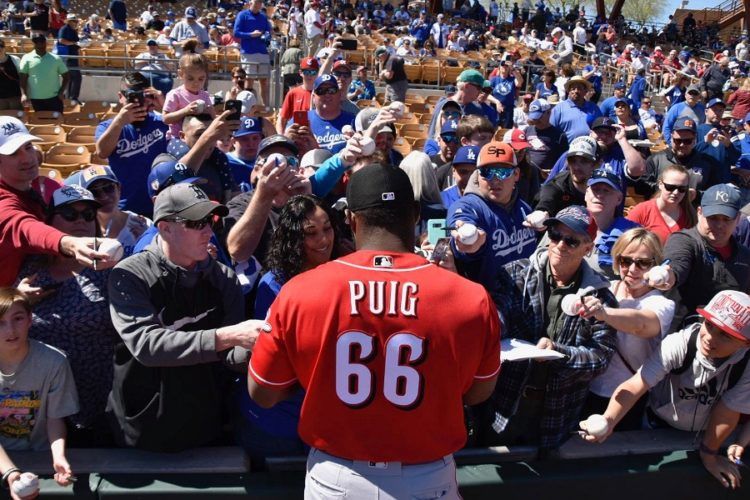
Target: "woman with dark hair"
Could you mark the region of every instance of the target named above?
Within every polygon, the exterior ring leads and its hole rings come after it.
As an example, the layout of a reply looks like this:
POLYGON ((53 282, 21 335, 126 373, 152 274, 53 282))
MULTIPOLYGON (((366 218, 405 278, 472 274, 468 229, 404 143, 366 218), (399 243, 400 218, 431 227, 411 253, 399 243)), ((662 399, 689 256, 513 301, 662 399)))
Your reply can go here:
MULTIPOLYGON (((272 237, 266 261, 266 272, 261 279, 258 287, 253 318, 265 319, 272 303, 285 283, 299 274, 312 269, 339 256, 338 245, 338 235, 332 222, 333 214, 320 198, 308 194, 291 197, 281 210, 278 223, 272 237)), ((256 467, 263 467, 263 460, 268 456, 302 454, 306 452, 306 447, 297 434, 297 427, 304 393, 300 389, 295 395, 267 410, 262 408, 250 399, 244 378, 240 384, 240 410, 242 417, 240 425, 240 441, 256 467)))
POLYGON ((536 90, 535 99, 546 99, 553 94, 559 94, 558 88, 555 84, 556 78, 555 70, 547 69, 542 73, 542 81, 536 85, 536 90))

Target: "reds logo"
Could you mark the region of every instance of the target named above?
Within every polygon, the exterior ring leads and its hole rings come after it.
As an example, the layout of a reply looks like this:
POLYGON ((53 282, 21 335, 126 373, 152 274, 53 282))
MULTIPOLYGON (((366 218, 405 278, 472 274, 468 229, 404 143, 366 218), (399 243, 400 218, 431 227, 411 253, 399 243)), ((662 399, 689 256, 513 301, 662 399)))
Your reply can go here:
POLYGON ((689 119, 685 119, 683 123, 683 126, 690 127, 694 127, 694 125, 695 125, 693 121, 689 119))

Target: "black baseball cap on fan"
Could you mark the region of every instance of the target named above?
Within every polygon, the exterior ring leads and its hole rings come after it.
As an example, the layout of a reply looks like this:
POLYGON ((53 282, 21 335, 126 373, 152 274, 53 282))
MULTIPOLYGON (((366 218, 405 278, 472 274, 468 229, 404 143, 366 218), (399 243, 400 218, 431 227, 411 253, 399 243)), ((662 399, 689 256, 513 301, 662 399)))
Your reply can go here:
POLYGON ((415 202, 411 183, 407 175, 403 170, 392 166, 370 165, 359 170, 352 175, 347 185, 347 190, 346 194, 348 209, 353 212, 371 208, 381 208, 405 212, 412 209, 415 202))

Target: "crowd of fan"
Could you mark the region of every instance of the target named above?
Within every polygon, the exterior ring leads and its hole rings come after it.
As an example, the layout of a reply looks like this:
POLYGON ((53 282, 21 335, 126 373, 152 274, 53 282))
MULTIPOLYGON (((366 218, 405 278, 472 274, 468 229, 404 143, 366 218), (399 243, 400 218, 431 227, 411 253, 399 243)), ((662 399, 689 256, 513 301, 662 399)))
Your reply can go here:
MULTIPOLYGON (((186 7, 184 19, 154 26, 159 17, 151 8, 140 17, 146 28, 170 30, 167 43, 198 39, 178 60, 179 87, 163 80, 172 70, 143 56, 150 66, 121 77, 118 113, 96 128, 96 151, 109 165, 92 165, 72 174, 61 185, 40 176, 36 139, 16 117, 0 116, 0 337, 0 375, 4 412, 0 421, 0 442, 6 450, 52 448, 57 481, 67 485, 73 472, 65 457, 65 446, 127 446, 166 452, 231 441, 241 444, 259 467, 267 456, 302 454, 307 447, 296 434, 304 390, 269 410, 253 402, 246 389, 248 361, 258 333, 253 319, 262 320, 285 281, 355 249, 347 222, 346 183, 352 172, 370 164, 405 170, 420 209, 415 252, 484 286, 496 300, 504 335, 561 354, 560 360, 505 362, 494 394, 487 403, 466 408, 469 446, 536 444, 544 455, 560 446, 589 414, 604 414, 619 431, 668 426, 704 433, 700 455, 707 469, 728 487, 739 484, 738 461, 750 438, 747 424, 726 459, 717 451, 750 408, 750 207, 750 79, 742 79, 748 53, 745 38, 703 68, 686 47, 669 52, 623 42, 624 24, 588 23, 581 13, 563 16, 541 5, 503 10, 492 0, 488 13, 476 2, 451 5, 435 18, 380 2, 277 4, 274 16, 288 21, 288 47, 280 62, 287 93, 275 124, 260 115, 252 80, 260 79, 263 105, 269 104, 262 77, 270 70, 268 47, 276 36, 259 0, 250 0, 243 11, 229 16, 224 5, 202 25, 196 7, 186 7), (497 49, 494 68, 466 68, 435 106, 424 147, 404 156, 393 146, 410 91, 403 65, 434 57, 442 47, 456 51, 497 49), (212 43, 238 43, 244 63, 232 71, 232 88, 220 100, 207 93, 208 61, 199 53, 212 43), (376 68, 349 64, 340 37, 376 31, 399 34, 392 43, 376 48, 376 68), (604 53, 627 72, 606 96, 604 53), (383 107, 358 107, 357 100, 377 98, 368 70, 386 90, 383 107), (575 65, 574 51, 586 58, 588 43, 596 46, 595 56, 575 65), (664 99, 665 114, 651 110, 657 99, 664 99), (550 64, 538 57, 547 50, 554 54, 550 64), (473 21, 491 21, 489 31, 473 21), (223 109, 224 99, 241 107, 223 109), (539 72, 521 71, 526 62, 539 72)), ((77 100, 72 61, 46 52, 46 32, 29 16, 35 49, 17 62, 0 48, 2 109, 62 110, 64 95, 77 100)), ((70 14, 56 36, 70 57, 84 30, 70 14)), ((670 24, 656 38, 672 45, 697 27, 685 26, 682 34, 670 24)), ((13 31, 25 29, 22 12, 14 1, 7 21, 13 31)), ((5 481, 16 482, 20 472, 0 455, 5 481)), ((125 29, 117 0, 110 7, 113 29, 125 29)), ((159 39, 148 50, 158 54, 159 39)))

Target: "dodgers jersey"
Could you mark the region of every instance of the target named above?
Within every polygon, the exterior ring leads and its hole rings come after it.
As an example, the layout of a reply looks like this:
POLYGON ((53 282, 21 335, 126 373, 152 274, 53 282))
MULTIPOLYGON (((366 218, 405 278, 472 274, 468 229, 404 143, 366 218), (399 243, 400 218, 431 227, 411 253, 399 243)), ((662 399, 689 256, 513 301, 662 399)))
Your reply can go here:
POLYGON ((495 305, 482 287, 436 266, 414 254, 362 250, 304 273, 286 283, 267 315, 272 332, 259 335, 249 366, 249 374, 261 386, 282 389, 298 383, 307 391, 300 415, 299 434, 306 443, 333 455, 349 459, 374 461, 431 462, 461 448, 466 442, 462 398, 475 381, 494 378, 500 369, 499 320, 495 305))

